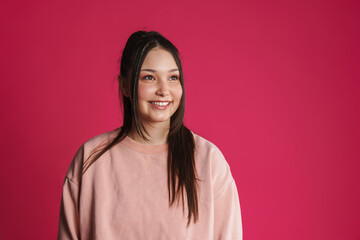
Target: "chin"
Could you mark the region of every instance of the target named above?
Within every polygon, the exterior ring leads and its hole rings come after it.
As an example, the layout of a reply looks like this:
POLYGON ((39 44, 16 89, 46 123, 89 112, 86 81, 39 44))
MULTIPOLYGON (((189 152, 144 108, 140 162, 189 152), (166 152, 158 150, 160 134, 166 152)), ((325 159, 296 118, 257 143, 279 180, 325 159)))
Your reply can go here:
POLYGON ((157 123, 158 121, 158 123, 165 122, 170 122, 170 119, 152 119, 151 122, 157 123))
POLYGON ((149 119, 148 118, 149 122, 156 123, 166 122, 170 122, 170 117, 165 117, 167 118, 163 117, 165 118, 153 118, 149 119))

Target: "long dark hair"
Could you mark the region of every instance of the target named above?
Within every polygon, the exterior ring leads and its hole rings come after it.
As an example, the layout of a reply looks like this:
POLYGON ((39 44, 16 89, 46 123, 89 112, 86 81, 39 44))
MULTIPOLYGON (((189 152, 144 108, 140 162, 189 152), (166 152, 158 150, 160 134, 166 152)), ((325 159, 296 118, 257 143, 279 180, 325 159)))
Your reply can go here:
POLYGON ((138 90, 139 74, 143 63, 146 56, 150 50, 156 47, 160 47, 170 52, 174 58, 179 70, 180 76, 180 80, 183 92, 179 107, 170 120, 170 129, 167 137, 168 151, 168 161, 167 165, 168 173, 168 178, 167 178, 170 208, 174 204, 175 200, 179 201, 181 191, 182 205, 184 211, 184 190, 185 188, 188 208, 188 218, 187 227, 189 224, 193 215, 195 224, 198 219, 198 204, 197 191, 198 187, 197 182, 198 181, 194 159, 195 145, 193 136, 190 130, 184 126, 183 122, 185 107, 185 92, 182 68, 177 48, 168 40, 160 34, 154 31, 137 31, 130 36, 123 51, 120 63, 120 74, 118 75, 119 87, 119 96, 122 96, 123 108, 123 125, 115 138, 95 150, 84 163, 83 168, 83 175, 88 168, 108 150, 123 140, 129 133, 133 124, 139 135, 146 141, 148 140, 145 135, 147 132, 138 116, 138 90), (130 96, 125 96, 122 86, 130 86, 130 96))

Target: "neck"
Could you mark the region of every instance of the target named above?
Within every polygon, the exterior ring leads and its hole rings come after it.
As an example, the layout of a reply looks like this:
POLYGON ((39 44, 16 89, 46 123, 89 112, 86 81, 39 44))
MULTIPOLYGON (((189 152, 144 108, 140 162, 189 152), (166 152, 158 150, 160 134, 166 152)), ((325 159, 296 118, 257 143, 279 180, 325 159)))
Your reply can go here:
POLYGON ((135 126, 132 126, 131 130, 128 135, 131 138, 136 141, 144 144, 153 145, 157 145, 166 144, 167 142, 167 138, 169 130, 170 124, 168 123, 163 123, 151 124, 143 123, 143 124, 145 128, 148 133, 148 136, 144 133, 146 137, 149 141, 147 142, 139 135, 135 128, 135 126))

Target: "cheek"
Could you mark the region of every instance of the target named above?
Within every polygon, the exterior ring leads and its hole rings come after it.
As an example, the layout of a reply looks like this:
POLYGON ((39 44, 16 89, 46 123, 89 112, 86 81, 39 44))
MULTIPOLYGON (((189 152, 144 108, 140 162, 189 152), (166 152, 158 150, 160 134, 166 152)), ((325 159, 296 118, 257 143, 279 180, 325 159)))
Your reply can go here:
POLYGON ((139 84, 138 89, 138 99, 142 99, 147 100, 145 99, 149 100, 149 99, 152 95, 153 90, 149 87, 142 84, 139 84))
POLYGON ((180 101, 182 96, 183 92, 181 85, 180 85, 175 88, 177 89, 174 89, 174 97, 178 100, 176 101, 180 101))

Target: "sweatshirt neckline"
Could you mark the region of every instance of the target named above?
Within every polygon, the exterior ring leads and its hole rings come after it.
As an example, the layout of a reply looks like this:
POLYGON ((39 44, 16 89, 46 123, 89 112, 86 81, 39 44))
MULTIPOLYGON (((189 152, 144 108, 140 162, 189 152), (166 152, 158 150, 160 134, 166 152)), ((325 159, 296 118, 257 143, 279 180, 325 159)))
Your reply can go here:
POLYGON ((134 151, 147 154, 154 154, 162 152, 166 150, 167 150, 168 146, 167 142, 166 144, 154 145, 144 144, 136 141, 127 136, 120 142, 128 148, 134 151))

